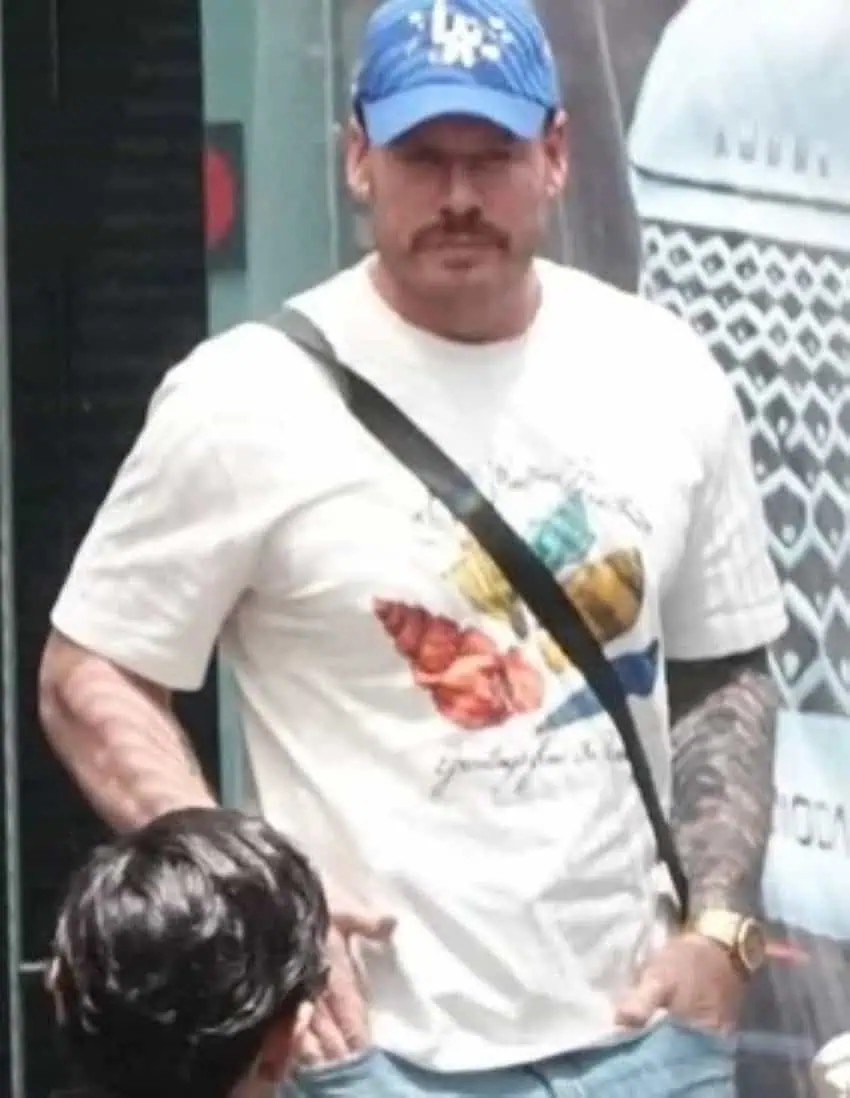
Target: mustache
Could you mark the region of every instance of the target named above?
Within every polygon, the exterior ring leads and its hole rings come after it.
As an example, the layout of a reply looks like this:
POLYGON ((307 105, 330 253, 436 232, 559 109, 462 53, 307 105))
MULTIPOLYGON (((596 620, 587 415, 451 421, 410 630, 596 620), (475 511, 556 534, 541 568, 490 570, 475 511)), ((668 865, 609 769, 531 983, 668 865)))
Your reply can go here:
POLYGON ((458 240, 475 243, 488 244, 505 250, 509 245, 509 238, 493 226, 478 219, 444 219, 439 223, 425 227, 414 235, 412 244, 415 251, 450 245, 458 240))

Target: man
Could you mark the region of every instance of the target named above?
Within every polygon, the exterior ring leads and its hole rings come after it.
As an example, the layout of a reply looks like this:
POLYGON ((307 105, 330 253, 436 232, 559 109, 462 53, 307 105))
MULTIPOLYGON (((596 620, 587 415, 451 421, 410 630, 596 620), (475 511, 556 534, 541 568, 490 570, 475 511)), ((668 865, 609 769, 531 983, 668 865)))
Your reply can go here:
POLYGON ((732 1031, 748 973, 760 962, 761 938, 753 915, 770 814, 775 702, 764 649, 785 627, 780 592, 764 548, 763 524, 741 415, 725 377, 695 335, 667 312, 571 270, 534 259, 551 205, 567 183, 567 129, 548 43, 531 7, 518 0, 390 0, 375 11, 365 31, 345 159, 352 194, 370 207, 377 254, 296 299, 345 360, 378 386, 462 465, 559 575, 622 675, 664 802, 670 804, 692 891, 692 924, 673 935, 665 925, 667 882, 656 865, 652 833, 614 728, 570 661, 555 649, 474 544, 347 412, 321 369, 268 324, 245 324, 204 344, 162 382, 145 425, 80 551, 54 611, 40 687, 48 739, 93 804, 114 827, 128 829, 171 807, 212 801, 169 708, 169 691, 197 689, 217 640, 238 684, 251 764, 263 813, 303 846, 325 877, 334 916, 330 984, 303 1044, 300 1084, 316 1092, 512 1093, 564 1084, 607 1098, 640 1084, 643 1096, 727 1095, 732 1085, 732 1031))
POLYGON ((58 1027, 80 1087, 74 1094, 114 1098, 270 1098, 289 1067, 295 1045, 305 1030, 325 980, 324 944, 328 929, 328 912, 319 880, 304 858, 264 821, 221 809, 194 808, 167 813, 143 828, 98 849, 75 876, 58 919, 48 985, 55 1002, 58 1027))

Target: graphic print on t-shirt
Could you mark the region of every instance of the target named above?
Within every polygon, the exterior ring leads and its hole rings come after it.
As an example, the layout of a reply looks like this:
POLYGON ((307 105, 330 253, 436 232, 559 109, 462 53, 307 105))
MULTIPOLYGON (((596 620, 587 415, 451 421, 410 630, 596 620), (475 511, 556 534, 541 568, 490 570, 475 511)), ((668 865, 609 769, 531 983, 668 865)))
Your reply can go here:
POLYGON ((410 664, 416 685, 428 691, 441 714, 458 727, 471 731, 498 726, 514 716, 537 711, 543 703, 544 683, 540 670, 525 659, 519 647, 513 646, 503 651, 491 636, 476 627, 464 627, 444 615, 433 615, 421 607, 379 599, 375 603, 375 612, 400 652, 410 664))
MULTIPOLYGON (((620 737, 577 667, 531 615, 484 549, 433 498, 417 507, 412 526, 427 547, 436 585, 429 593, 376 591, 371 606, 378 624, 410 671, 412 689, 423 692, 435 717, 444 722, 445 733, 430 740, 429 759, 421 758, 430 776, 432 797, 488 795, 501 801, 562 795, 566 789, 587 788, 587 766, 606 774, 610 765, 626 765, 620 737)), ((539 436, 530 441, 514 432, 501 439, 510 461, 491 460, 474 476, 483 492, 549 568, 607 654, 647 736, 662 734, 658 708, 660 657, 656 576, 647 573, 646 554, 652 530, 637 504, 613 491, 595 464, 556 454, 543 463, 539 436)))
MULTIPOLYGON (((495 727, 520 714, 534 713, 543 705, 545 690, 539 663, 526 655, 527 648, 535 651, 552 674, 560 675, 571 666, 570 660, 553 639, 535 624, 491 558, 468 532, 462 538, 460 555, 445 577, 479 616, 509 624, 517 643, 503 648, 486 630, 429 612, 425 607, 377 598, 374 612, 413 671, 415 684, 428 691, 441 714, 460 728, 474 730, 495 727)), ((574 490, 526 534, 531 547, 553 572, 602 647, 632 631, 644 606, 645 580, 643 559, 637 548, 615 549, 595 560, 591 555, 596 540, 589 524, 584 495, 574 490)), ((658 667, 658 643, 654 639, 644 650, 620 655, 612 661, 628 696, 649 697, 655 686, 658 667)), ((567 697, 541 721, 538 731, 547 732, 598 714, 602 709, 593 692, 584 687, 567 697)))

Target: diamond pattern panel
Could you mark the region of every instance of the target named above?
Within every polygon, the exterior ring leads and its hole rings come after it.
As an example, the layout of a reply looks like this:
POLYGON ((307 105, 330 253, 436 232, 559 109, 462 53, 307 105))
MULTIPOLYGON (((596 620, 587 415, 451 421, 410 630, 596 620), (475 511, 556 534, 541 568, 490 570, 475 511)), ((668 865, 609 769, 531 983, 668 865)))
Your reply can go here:
POLYGON ((769 526, 771 552, 783 582, 791 623, 788 633, 774 653, 774 671, 788 708, 836 715, 850 713, 850 387, 850 257, 738 234, 719 234, 682 225, 648 221, 643 226, 645 261, 641 292, 684 317, 705 340, 732 379, 748 421, 753 457, 769 526))

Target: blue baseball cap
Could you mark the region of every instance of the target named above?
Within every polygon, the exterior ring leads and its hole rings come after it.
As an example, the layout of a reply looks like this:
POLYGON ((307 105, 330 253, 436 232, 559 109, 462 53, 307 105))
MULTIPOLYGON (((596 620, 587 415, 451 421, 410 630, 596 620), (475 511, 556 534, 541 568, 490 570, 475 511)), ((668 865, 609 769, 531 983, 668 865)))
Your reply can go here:
POLYGON ((488 121, 521 139, 532 139, 541 133, 550 114, 560 106, 559 77, 548 39, 530 0, 386 0, 373 13, 366 26, 353 91, 353 102, 363 121, 370 143, 386 146, 419 125, 438 118, 459 115, 488 121))

